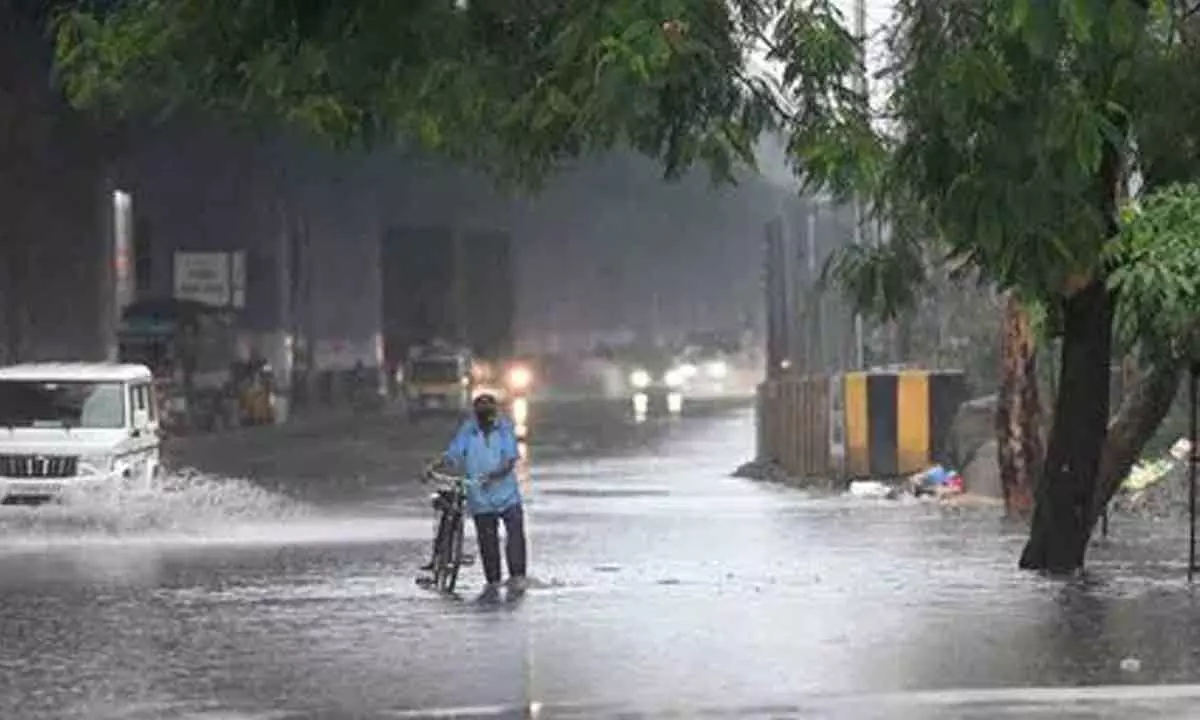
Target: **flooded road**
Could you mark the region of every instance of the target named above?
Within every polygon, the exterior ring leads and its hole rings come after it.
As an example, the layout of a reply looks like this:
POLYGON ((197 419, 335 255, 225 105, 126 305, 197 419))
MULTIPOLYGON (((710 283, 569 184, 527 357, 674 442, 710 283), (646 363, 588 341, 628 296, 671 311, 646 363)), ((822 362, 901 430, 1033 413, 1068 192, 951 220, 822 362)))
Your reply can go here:
MULTIPOLYGON (((433 529, 414 470, 445 440, 445 425, 409 426, 393 418, 265 431, 191 442, 176 456, 211 472, 171 476, 165 488, 74 500, 61 508, 0 508, 0 718, 358 718, 458 715, 596 717, 625 712, 775 717, 1194 717, 1200 694, 1200 608, 1183 582, 1184 529, 1118 519, 1110 542, 1094 550, 1091 578, 1072 584, 1050 582, 1015 571, 1022 534, 987 511, 825 497, 729 477, 729 471, 752 454, 753 424, 749 409, 727 405, 686 408, 684 416, 635 422, 623 405, 580 403, 532 410, 527 485, 532 567, 538 585, 519 603, 492 607, 430 595, 412 583, 433 529)), ((479 568, 466 569, 464 594, 479 590, 479 568)))

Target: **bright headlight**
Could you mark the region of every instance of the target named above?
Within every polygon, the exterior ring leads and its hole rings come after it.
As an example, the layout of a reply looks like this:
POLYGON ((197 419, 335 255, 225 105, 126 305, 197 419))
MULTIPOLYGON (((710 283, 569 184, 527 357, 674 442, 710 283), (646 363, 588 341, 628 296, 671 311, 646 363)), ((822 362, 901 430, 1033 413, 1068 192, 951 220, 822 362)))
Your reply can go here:
POLYGON ((678 371, 684 379, 691 379, 697 374, 698 370, 696 366, 690 363, 686 363, 679 366, 678 371))
POLYGON ((526 389, 531 385, 533 378, 531 370, 527 367, 523 366, 516 366, 510 369, 508 376, 509 385, 516 390, 522 390, 526 389))
POLYGON ((644 370, 639 369, 632 372, 629 377, 629 381, 632 386, 637 389, 645 389, 650 385, 651 379, 649 373, 644 370))
POLYGON ((679 388, 684 384, 685 378, 682 372, 678 369, 674 369, 667 372, 664 376, 664 383, 670 388, 679 388))
POLYGON ((708 376, 714 379, 724 379, 728 374, 728 365, 723 361, 715 361, 708 364, 705 369, 708 376))

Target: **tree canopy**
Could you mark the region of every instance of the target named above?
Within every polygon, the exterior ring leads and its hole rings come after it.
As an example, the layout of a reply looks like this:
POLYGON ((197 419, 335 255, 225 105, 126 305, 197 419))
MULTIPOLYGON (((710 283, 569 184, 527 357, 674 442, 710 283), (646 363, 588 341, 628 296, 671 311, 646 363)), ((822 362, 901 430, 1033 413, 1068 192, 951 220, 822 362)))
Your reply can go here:
POLYGON ((1035 297, 1048 298, 1070 293, 1073 284, 1101 270, 1104 245, 1111 234, 1111 205, 1104 196, 1124 178, 1128 120, 1139 78, 1136 68, 1147 37, 1146 10, 1135 0, 1110 0, 1088 3, 999 0, 965 3, 954 0, 902 0, 887 43, 896 62, 887 79, 893 87, 886 110, 897 127, 881 192, 881 204, 898 225, 900 241, 934 241, 952 260, 975 266, 1002 288, 1016 287, 1035 297))
MULTIPOLYGON (((865 312, 887 319, 909 304, 925 274, 914 270, 932 261, 977 269, 1003 289, 1014 288, 1031 302, 1055 306, 1092 276, 1105 276, 1132 256, 1114 246, 1127 184, 1136 174, 1147 191, 1200 176, 1200 140, 1193 120, 1200 111, 1200 44, 1186 35, 1191 8, 1187 3, 1108 0, 1077 2, 902 0, 886 40, 895 62, 882 75, 892 89, 884 112, 898 132, 881 139, 888 161, 874 190, 879 209, 896 226, 890 244, 850 249, 827 268, 865 312)), ((1131 284, 1125 274, 1117 297, 1136 303, 1142 287, 1131 284)))
POLYGON ((104 3, 77 2, 55 17, 57 61, 69 97, 76 105, 123 115, 199 109, 229 118, 290 127, 339 145, 415 144, 478 165, 507 178, 535 180, 560 163, 591 152, 627 145, 662 161, 670 175, 701 161, 726 178, 736 165, 752 163, 756 138, 779 125, 779 88, 746 62, 752 51, 770 53, 789 66, 789 87, 805 97, 806 127, 816 134, 855 99, 848 82, 857 63, 856 39, 845 30, 835 1, 725 0, 505 0, 388 2, 384 0, 114 0, 104 3))

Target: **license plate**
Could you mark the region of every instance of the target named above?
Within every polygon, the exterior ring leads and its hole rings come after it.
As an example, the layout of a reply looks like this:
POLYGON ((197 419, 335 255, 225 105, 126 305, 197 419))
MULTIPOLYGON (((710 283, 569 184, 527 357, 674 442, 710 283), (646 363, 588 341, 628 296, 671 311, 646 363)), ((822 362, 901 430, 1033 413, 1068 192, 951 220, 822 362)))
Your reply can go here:
POLYGON ((58 493, 63 486, 59 483, 22 482, 18 484, 14 483, 5 487, 0 483, 0 490, 5 491, 5 494, 12 496, 45 495, 53 495, 58 493))
POLYGON ((426 406, 433 408, 439 408, 443 406, 443 401, 439 398, 429 398, 426 402, 426 406))

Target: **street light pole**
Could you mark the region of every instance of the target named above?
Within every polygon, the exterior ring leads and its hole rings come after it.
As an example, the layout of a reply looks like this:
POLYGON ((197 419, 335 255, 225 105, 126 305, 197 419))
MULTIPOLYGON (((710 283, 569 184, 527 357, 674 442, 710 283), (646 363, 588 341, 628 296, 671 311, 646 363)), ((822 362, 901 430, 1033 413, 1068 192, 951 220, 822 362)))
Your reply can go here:
MULTIPOLYGON (((866 0, 855 0, 854 9, 854 30, 859 43, 860 64, 859 83, 859 90, 865 101, 869 101, 869 90, 867 77, 866 28, 866 0)), ((865 369, 864 324, 862 314, 856 311, 854 317, 854 345, 855 349, 854 368, 860 370, 865 369)), ((853 233, 853 241, 856 246, 864 243, 863 230, 865 215, 861 194, 856 194, 853 203, 854 212, 853 233)))

